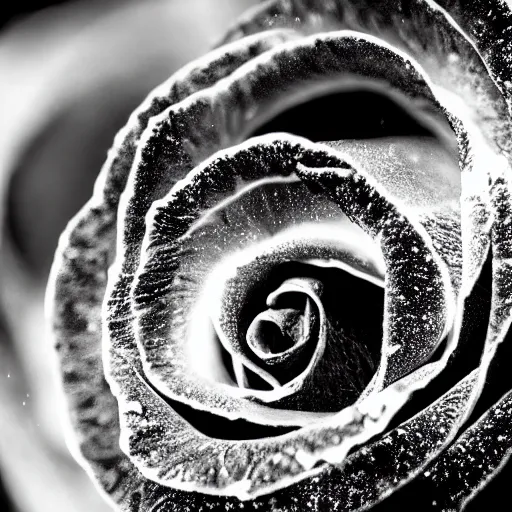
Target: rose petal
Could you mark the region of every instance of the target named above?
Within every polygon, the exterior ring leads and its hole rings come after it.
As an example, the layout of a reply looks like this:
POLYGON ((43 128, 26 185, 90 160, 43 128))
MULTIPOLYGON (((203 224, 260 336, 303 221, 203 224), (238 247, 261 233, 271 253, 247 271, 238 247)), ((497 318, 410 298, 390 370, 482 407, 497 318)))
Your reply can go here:
MULTIPOLYGON (((404 492, 405 496, 398 496, 390 500, 389 506, 393 507, 395 501, 420 493, 424 496, 428 496, 430 510, 463 510, 474 497, 490 482, 509 460, 511 451, 510 446, 512 436, 510 419, 512 414, 510 393, 507 393, 499 402, 494 405, 457 439, 448 449, 432 462, 404 492)), ((479 510, 483 502, 482 496, 478 496, 478 502, 473 510, 479 510)))

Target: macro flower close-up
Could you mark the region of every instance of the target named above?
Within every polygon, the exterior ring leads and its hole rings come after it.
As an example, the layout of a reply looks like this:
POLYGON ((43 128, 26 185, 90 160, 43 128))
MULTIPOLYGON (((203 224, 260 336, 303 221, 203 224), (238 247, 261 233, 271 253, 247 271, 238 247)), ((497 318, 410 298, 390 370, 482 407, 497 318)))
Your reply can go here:
MULTIPOLYGON (((269 511, 282 512, 386 510, 477 511, 505 497, 512 440, 512 386, 507 365, 512 352, 509 330, 512 317, 512 7, 507 0, 265 0, 229 18, 210 49, 178 69, 151 91, 119 130, 101 168, 87 170, 97 176, 91 197, 60 234, 45 292, 45 315, 64 402, 58 407, 66 422, 68 447, 109 508, 129 512, 200 511, 269 511)), ((191 22, 179 41, 185 47, 202 30, 191 22)), ((132 59, 118 76, 137 77, 137 58, 132 59)), ((127 78, 115 85, 120 91, 131 82, 127 78)), ((490 507, 506 511, 506 503, 490 507)))

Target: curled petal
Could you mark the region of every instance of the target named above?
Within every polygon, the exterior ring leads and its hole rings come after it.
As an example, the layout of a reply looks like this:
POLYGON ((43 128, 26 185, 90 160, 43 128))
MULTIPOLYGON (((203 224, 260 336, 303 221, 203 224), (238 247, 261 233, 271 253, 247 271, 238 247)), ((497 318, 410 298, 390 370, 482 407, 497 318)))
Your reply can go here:
MULTIPOLYGON (((248 329, 246 337, 248 345, 259 358, 272 365, 279 364, 297 358, 312 339, 314 332, 315 316, 309 295, 314 293, 313 285, 321 289, 321 282, 308 284, 310 280, 295 278, 287 281, 268 297, 267 302, 269 308, 255 317, 248 329), (276 308, 280 295, 293 293, 304 292, 306 296, 304 311, 293 308, 276 308), (301 284, 295 289, 294 285, 297 281, 301 284)), ((321 316, 325 316, 322 306, 320 310, 321 316)))

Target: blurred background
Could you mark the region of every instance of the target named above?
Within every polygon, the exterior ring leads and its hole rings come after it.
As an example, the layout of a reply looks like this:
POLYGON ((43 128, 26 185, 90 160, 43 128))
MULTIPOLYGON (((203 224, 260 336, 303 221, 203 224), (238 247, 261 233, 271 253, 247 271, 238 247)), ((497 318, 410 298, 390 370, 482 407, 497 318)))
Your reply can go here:
POLYGON ((7 512, 101 512, 109 510, 83 470, 70 456, 64 440, 63 403, 59 388, 54 357, 44 320, 43 303, 46 281, 59 235, 67 222, 89 198, 93 184, 115 135, 148 92, 184 64, 210 49, 240 14, 258 0, 83 0, 79 1, 41 0, 37 2, 8 2, 0 14, 0 201, 2 207, 0 248, 0 510, 7 512))

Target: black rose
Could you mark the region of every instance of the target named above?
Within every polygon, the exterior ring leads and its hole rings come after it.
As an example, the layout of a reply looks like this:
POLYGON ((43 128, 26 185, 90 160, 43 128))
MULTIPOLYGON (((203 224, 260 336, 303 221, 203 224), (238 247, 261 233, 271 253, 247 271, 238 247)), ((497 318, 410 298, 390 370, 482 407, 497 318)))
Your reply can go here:
POLYGON ((409 488, 423 493, 430 509, 459 509, 496 473, 508 456, 510 401, 496 362, 506 355, 505 337, 509 322, 510 197, 509 192, 509 10, 505 3, 317 1, 266 1, 230 31, 223 45, 177 73, 152 93, 119 134, 96 185, 95 194, 62 236, 53 269, 48 301, 79 445, 87 467, 122 510, 356 510, 393 502, 409 488))

